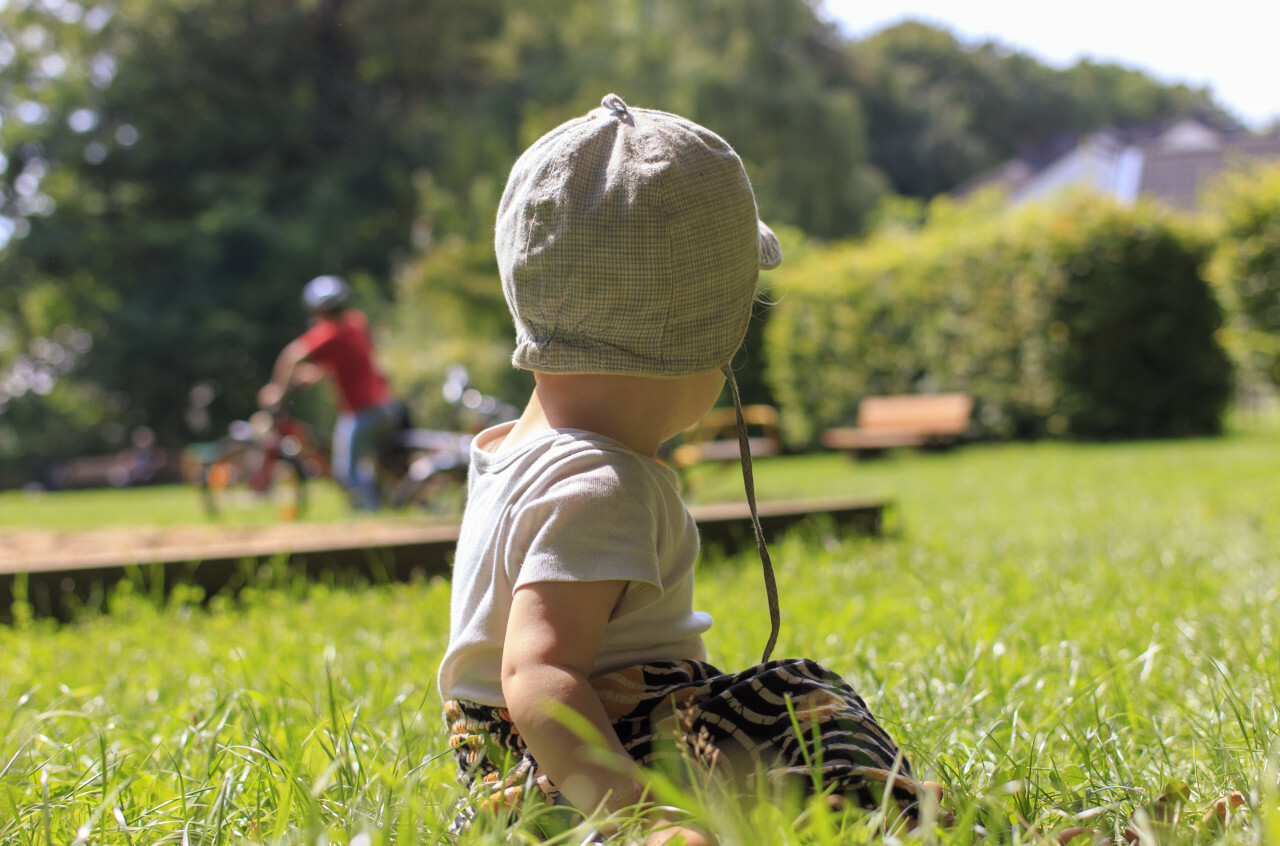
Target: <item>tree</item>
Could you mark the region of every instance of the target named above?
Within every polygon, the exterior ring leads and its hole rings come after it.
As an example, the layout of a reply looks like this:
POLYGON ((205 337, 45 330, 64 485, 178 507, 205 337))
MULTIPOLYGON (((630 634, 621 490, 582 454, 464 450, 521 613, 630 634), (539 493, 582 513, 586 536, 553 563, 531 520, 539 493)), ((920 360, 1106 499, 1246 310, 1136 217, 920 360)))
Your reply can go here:
POLYGON ((871 160, 886 174, 897 193, 926 198, 945 192, 982 170, 1062 135, 1077 135, 1106 125, 1139 123, 1199 110, 1230 120, 1203 90, 1161 84, 1139 71, 1083 60, 1062 72, 993 41, 965 46, 949 31, 917 22, 904 22, 847 46, 855 67, 856 88, 868 118, 871 160))
MULTIPOLYGON (((450 361, 462 360, 486 390, 519 402, 528 392, 528 380, 509 368, 512 330, 501 293, 491 244, 493 219, 507 169, 523 149, 552 128, 597 106, 605 93, 617 92, 631 105, 681 113, 726 137, 744 160, 763 218, 777 227, 796 226, 823 238, 856 234, 884 187, 866 160, 866 132, 859 105, 849 86, 850 67, 839 37, 801 0, 711 0, 694 4, 673 0, 573 4, 571 13, 560 0, 512 0, 488 58, 488 84, 470 107, 489 116, 489 124, 469 117, 459 132, 482 161, 466 168, 434 169, 420 180, 420 251, 397 278, 397 317, 391 345, 392 358, 421 419, 440 421, 432 387, 450 361), (468 183, 457 179, 460 172, 475 174, 468 183)), ((763 359, 756 345, 739 376, 746 397, 754 401, 768 400, 761 376, 763 359)))
MULTIPOLYGON (((69 20, 64 3, 46 1, 5 8, 5 30, 23 34, 3 75, 4 149, 9 162, 6 215, 14 232, 0 266, 0 289, 23 317, 5 330, 23 347, 65 323, 92 334, 95 346, 74 375, 115 397, 114 414, 125 425, 147 422, 170 444, 188 438, 184 417, 187 393, 200 382, 217 386, 213 420, 247 410, 279 347, 305 326, 296 295, 308 277, 339 272, 366 289, 386 289, 396 257, 407 252, 414 200, 410 173, 430 156, 430 126, 440 111, 418 101, 413 119, 402 121, 405 97, 449 99, 466 85, 457 81, 488 23, 483 2, 432 16, 403 2, 222 0, 179 4, 138 0, 69 20), (428 39, 406 42, 399 27, 410 19, 428 39), (58 302, 36 321, 30 302, 58 302), (46 73, 64 55, 61 74, 46 73)), ((447 132, 441 119, 433 128, 437 138, 447 132)))

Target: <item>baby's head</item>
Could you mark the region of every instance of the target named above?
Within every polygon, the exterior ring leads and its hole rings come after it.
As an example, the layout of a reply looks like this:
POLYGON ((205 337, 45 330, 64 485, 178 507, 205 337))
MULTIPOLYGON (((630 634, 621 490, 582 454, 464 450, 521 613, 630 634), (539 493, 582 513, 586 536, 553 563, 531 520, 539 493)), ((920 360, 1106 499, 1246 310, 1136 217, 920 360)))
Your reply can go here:
POLYGON ((520 157, 510 174, 498 211, 495 242, 500 273, 518 336, 512 364, 535 372, 613 374, 670 380, 725 366, 740 346, 749 321, 760 269, 777 267, 782 258, 777 238, 759 219, 752 189, 740 159, 723 139, 695 123, 665 112, 630 108, 612 93, 594 110, 547 133, 520 157))
POLYGON ((711 404, 720 385, 713 380, 704 396, 702 380, 722 369, 734 394, 745 488, 769 594, 771 635, 762 660, 767 660, 778 635, 779 615, 776 587, 755 504, 749 445, 738 392, 728 365, 746 335, 760 270, 778 266, 782 253, 773 232, 759 220, 754 195, 740 159, 723 139, 699 125, 669 113, 630 107, 610 93, 598 109, 562 125, 538 140, 518 159, 510 175, 498 210, 495 241, 500 274, 518 335, 513 364, 558 379, 599 379, 617 392, 628 380, 652 389, 662 380, 663 406, 684 395, 689 411, 711 404))

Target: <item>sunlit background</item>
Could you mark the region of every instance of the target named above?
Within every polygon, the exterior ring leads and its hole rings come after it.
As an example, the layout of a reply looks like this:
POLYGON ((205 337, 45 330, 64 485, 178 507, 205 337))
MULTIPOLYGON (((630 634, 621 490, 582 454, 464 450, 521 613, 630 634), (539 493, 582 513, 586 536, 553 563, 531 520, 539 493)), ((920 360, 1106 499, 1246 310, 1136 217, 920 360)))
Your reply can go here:
MULTIPOLYGON (((897 265, 875 236, 912 229, 943 244, 940 197, 964 202, 1002 191, 1001 215, 1080 190, 1129 208, 1141 198, 1200 226, 1227 222, 1232 201, 1205 194, 1232 165, 1280 160, 1276 97, 1262 72, 1277 10, 1227 1, 1195 15, 1142 3, 1081 3, 1049 13, 1026 4, 808 3, 803 0, 615 0, 611 2, 342 0, 320 2, 0 0, 0 485, 57 486, 58 468, 78 457, 130 449, 140 439, 170 453, 223 436, 230 422, 248 414, 277 351, 305 326, 297 294, 304 280, 325 272, 345 275, 374 325, 397 390, 426 425, 457 426, 440 391, 450 365, 465 364, 480 390, 519 406, 530 383, 509 365, 509 323, 495 276, 490 223, 506 171, 521 149, 543 132, 615 91, 632 103, 684 113, 730 138, 747 165, 763 216, 781 232, 789 261, 765 283, 801 292, 814 283, 854 310, 869 308, 862 261, 895 275, 926 273, 897 265)), ((976 434, 1082 436, 1053 369, 978 372, 997 360, 951 348, 952 338, 989 339, 1002 330, 978 314, 920 337, 883 335, 889 357, 815 400, 788 383, 796 354, 776 328, 799 314, 783 302, 754 323, 740 377, 748 401, 777 405, 794 447, 809 446, 820 427, 848 421, 866 393, 961 390, 978 397, 978 420, 1003 421, 976 434), (975 362, 970 370, 938 367, 943 360, 975 362)), ((1203 242, 1176 235, 1205 301, 1225 311, 1194 330, 1231 353, 1232 366, 1209 395, 1258 397, 1272 379, 1272 283, 1233 284, 1272 272, 1208 228, 1203 242)), ((1052 344, 1084 354, 1068 320, 1045 313, 997 345, 1007 361, 1041 361, 1036 334, 1053 325, 1052 344)), ((951 269, 949 313, 999 284, 951 269)), ((881 305, 897 316, 874 326, 921 325, 921 291, 881 305)), ((299 411, 323 426, 334 411, 324 393, 312 393, 299 411)), ((1048 272, 1011 270, 1009 279, 1040 273, 1042 307, 1058 294, 1048 272)), ((1008 232, 992 205, 972 219, 1008 232)), ((1125 271, 1134 280, 1168 273, 1150 267, 1125 271)), ((979 244, 981 226, 970 225, 964 244, 979 244)))

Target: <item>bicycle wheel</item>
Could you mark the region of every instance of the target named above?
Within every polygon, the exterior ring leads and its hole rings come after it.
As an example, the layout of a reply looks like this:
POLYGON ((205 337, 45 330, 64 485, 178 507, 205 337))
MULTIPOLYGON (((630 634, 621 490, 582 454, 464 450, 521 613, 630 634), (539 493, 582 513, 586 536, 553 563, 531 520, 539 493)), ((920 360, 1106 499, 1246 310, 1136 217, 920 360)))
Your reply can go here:
POLYGON ((202 472, 202 491, 206 510, 212 517, 254 520, 296 520, 304 514, 306 502, 305 476, 301 463, 294 457, 270 453, 255 445, 226 451, 204 465, 202 472))
POLYGON ((466 469, 455 465, 446 467, 433 467, 426 461, 419 459, 394 487, 390 503, 396 508, 422 508, 437 514, 460 513, 465 499, 466 469))

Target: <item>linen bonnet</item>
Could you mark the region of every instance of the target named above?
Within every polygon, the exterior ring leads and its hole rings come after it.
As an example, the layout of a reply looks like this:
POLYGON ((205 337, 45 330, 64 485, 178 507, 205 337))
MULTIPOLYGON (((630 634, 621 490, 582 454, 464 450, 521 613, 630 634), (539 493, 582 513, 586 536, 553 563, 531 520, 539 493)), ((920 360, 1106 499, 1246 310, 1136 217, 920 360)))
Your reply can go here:
POLYGON ((675 114, 631 107, 611 93, 596 110, 558 126, 529 147, 513 166, 497 213, 495 247, 505 296, 516 327, 515 367, 550 373, 609 373, 673 379, 720 367, 730 360, 745 336, 760 270, 778 266, 782 254, 774 233, 759 220, 753 192, 740 158, 720 136, 675 114))

